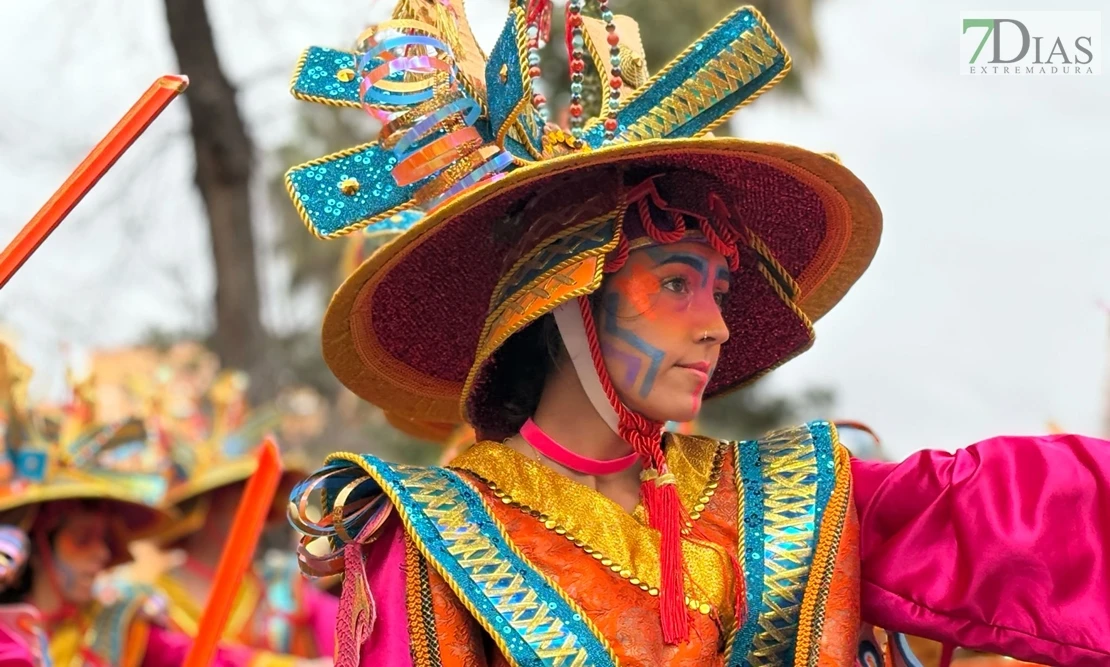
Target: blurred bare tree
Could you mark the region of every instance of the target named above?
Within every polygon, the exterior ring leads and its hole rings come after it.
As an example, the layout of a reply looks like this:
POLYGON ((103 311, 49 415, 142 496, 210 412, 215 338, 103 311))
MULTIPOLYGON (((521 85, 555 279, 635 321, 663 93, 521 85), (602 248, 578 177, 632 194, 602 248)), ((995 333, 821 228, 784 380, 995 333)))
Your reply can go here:
POLYGON ((276 388, 276 360, 269 355, 269 339, 261 319, 261 294, 258 275, 253 210, 250 190, 255 164, 255 149, 236 96, 237 91, 225 74, 215 44, 212 27, 204 0, 164 0, 169 36, 181 70, 189 73, 191 84, 185 95, 191 121, 191 137, 195 155, 195 182, 202 198, 207 219, 216 281, 213 330, 209 342, 224 366, 242 369, 250 373, 252 398, 256 402, 273 398, 276 388))

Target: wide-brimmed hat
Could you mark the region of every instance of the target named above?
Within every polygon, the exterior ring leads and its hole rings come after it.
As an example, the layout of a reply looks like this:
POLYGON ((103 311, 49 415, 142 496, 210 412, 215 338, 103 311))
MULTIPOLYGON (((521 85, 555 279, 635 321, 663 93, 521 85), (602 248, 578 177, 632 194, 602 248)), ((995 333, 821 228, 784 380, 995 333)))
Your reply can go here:
POLYGON ((15 525, 32 534, 42 523, 60 520, 59 508, 67 502, 94 501, 105 504, 113 521, 110 538, 111 564, 119 564, 129 559, 127 543, 159 532, 174 522, 175 516, 159 507, 168 483, 168 468, 144 458, 146 433, 140 421, 130 419, 108 424, 94 423, 91 412, 70 404, 58 418, 50 419, 31 411, 19 387, 25 384, 30 369, 17 360, 11 350, 0 342, 0 480, 0 524, 15 525))
MULTIPOLYGON (((171 445, 172 457, 177 469, 177 478, 166 495, 166 504, 174 506, 226 486, 244 482, 253 475, 257 467, 256 453, 264 438, 279 429, 282 413, 278 407, 270 405, 251 410, 246 401, 247 377, 239 371, 221 371, 209 391, 208 399, 211 411, 208 433, 198 441, 174 439, 171 445)), ((283 475, 287 486, 293 486, 299 478, 306 476, 310 467, 304 457, 286 452, 283 456, 283 475)))
MULTIPOLYGON (((246 394, 249 385, 244 373, 232 370, 225 370, 218 373, 207 393, 207 402, 196 407, 205 413, 205 428, 201 437, 184 438, 168 429, 161 435, 169 449, 175 474, 164 500, 165 507, 173 508, 181 518, 155 537, 162 544, 173 543, 203 527, 211 507, 209 494, 225 487, 246 482, 257 469, 257 451, 266 436, 279 433, 284 414, 277 405, 268 405, 253 409, 248 406, 246 394)), ((282 453, 283 470, 271 515, 275 518, 281 516, 288 493, 312 469, 307 458, 297 452, 282 453)))
MULTIPOLYGON (((667 212, 678 196, 722 199, 738 227, 732 240, 741 251, 725 316, 731 332, 706 395, 712 397, 751 381, 806 349, 813 341, 812 323, 836 304, 868 266, 878 245, 882 213, 867 187, 834 157, 782 144, 705 136, 780 80, 791 68, 788 54, 759 13, 748 6, 735 11, 657 74, 574 137, 543 121, 543 100, 533 95, 530 38, 535 32, 522 7, 515 5, 478 83, 465 71, 452 70, 422 99, 405 66, 421 58, 395 46, 435 39, 441 33, 434 22, 413 29, 394 23, 361 54, 314 48, 305 53, 294 80, 294 92, 302 98, 350 106, 365 104, 405 112, 387 125, 386 140, 356 147, 289 170, 287 184, 296 206, 313 232, 328 239, 378 224, 401 211, 427 209, 426 216, 359 266, 336 292, 323 321, 323 348, 326 361, 345 386, 399 418, 441 424, 465 419, 463 402, 486 389, 504 342, 561 304, 596 290, 636 208, 629 208, 628 193, 645 179, 681 173, 697 192, 663 193, 650 201, 654 210, 667 212), (458 147, 443 139, 462 126, 474 129, 458 147), (433 131, 443 117, 455 123, 433 131)), ((586 36, 584 49, 599 47, 586 36)))

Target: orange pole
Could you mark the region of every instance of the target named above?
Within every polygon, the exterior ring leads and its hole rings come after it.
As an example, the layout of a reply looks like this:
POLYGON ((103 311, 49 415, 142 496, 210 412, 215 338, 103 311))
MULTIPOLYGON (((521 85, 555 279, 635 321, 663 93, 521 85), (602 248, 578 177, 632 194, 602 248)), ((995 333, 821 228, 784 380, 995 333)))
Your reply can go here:
POLYGON ((156 80, 142 96, 78 166, 63 184, 0 254, 0 289, 4 286, 26 261, 100 179, 157 117, 188 85, 187 76, 165 75, 156 80))
POLYGON ((193 644, 184 663, 184 667, 206 667, 211 664, 217 647, 231 612, 234 600, 250 563, 270 511, 281 479, 282 469, 278 448, 273 438, 268 436, 259 448, 257 469, 248 482, 213 579, 210 595, 193 644))

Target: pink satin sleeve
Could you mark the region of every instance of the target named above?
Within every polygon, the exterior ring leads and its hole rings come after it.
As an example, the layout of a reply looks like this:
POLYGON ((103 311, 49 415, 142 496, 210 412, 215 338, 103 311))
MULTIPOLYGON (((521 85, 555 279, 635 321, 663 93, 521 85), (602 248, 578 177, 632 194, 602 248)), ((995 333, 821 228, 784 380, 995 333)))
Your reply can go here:
POLYGON ((338 612, 338 598, 306 582, 303 588, 303 600, 304 610, 307 615, 307 621, 312 632, 318 656, 330 657, 334 655, 335 631, 338 612))
MULTIPOLYGON (((142 662, 143 667, 181 667, 184 663, 193 640, 185 634, 157 626, 151 626, 148 638, 147 649, 142 662)), ((223 645, 217 648, 213 661, 209 664, 213 667, 247 667, 255 656, 255 652, 245 647, 236 647, 223 645)))
POLYGON ((0 624, 0 665, 7 667, 37 667, 30 649, 19 634, 0 624))
POLYGON ((998 437, 953 453, 921 451, 900 464, 852 460, 855 495, 861 523, 861 605, 864 620, 878 626, 964 647, 1048 664, 1071 665, 1110 665, 1110 562, 1105 551, 1110 542, 1110 442, 1073 435, 1037 437, 998 437))
POLYGON ((394 515, 383 528, 383 534, 372 546, 367 555, 366 569, 369 587, 375 601, 376 621, 370 635, 361 648, 359 667, 380 667, 385 664, 394 667, 412 667, 405 594, 405 533, 399 520, 394 515))

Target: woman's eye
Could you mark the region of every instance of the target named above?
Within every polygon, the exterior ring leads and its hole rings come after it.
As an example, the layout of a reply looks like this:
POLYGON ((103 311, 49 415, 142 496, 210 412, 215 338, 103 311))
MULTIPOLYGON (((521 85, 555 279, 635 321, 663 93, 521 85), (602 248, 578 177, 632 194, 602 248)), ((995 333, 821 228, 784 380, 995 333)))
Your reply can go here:
POLYGON ((673 277, 662 282, 663 288, 676 293, 684 293, 687 289, 687 282, 685 278, 679 277, 673 277))
POLYGON ((728 300, 729 296, 729 292, 717 292, 714 296, 715 301, 719 307, 724 307, 728 300))

